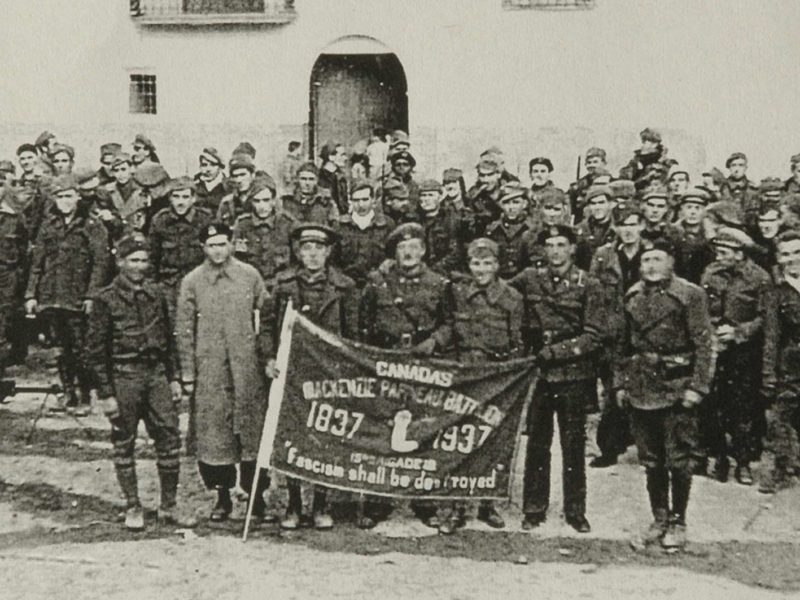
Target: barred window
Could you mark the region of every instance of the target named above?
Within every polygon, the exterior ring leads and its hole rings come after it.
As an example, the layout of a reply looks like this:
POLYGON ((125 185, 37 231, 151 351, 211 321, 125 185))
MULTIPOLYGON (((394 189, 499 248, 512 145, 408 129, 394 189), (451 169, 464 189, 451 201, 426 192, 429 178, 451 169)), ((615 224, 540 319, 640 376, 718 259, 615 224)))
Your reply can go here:
POLYGON ((183 7, 186 13, 214 14, 237 13, 257 13, 265 11, 265 0, 184 0, 183 7))
POLYGON ((141 114, 157 114, 156 91, 156 75, 132 74, 130 76, 129 101, 129 112, 141 114))
POLYGON ((553 10, 587 9, 594 8, 595 4, 595 0, 502 0, 504 9, 530 9, 553 10))

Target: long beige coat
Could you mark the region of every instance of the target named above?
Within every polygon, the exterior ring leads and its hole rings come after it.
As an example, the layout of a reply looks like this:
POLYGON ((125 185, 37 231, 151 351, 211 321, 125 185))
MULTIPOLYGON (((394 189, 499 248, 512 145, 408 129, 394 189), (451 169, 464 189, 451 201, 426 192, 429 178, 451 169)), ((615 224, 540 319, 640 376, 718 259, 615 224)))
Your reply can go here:
POLYGON ((233 258, 221 268, 205 262, 187 274, 181 283, 176 314, 176 334, 183 381, 195 380, 195 419, 197 430, 197 459, 211 465, 233 464, 241 460, 255 460, 267 405, 267 387, 263 361, 262 338, 257 332, 256 319, 268 296, 263 279, 254 267, 233 258))

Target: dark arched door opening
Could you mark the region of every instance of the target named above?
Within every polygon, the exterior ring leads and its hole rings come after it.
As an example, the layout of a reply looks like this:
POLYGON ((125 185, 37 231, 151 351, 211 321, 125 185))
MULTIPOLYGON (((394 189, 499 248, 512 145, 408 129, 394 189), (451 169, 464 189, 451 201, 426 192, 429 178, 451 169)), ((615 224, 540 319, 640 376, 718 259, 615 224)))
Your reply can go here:
POLYGON ((367 140, 377 126, 390 130, 401 129, 408 132, 408 116, 407 83, 403 67, 395 53, 380 53, 320 54, 312 70, 310 86, 309 150, 313 157, 317 156, 319 148, 327 141, 343 142, 349 149, 360 140, 367 140))

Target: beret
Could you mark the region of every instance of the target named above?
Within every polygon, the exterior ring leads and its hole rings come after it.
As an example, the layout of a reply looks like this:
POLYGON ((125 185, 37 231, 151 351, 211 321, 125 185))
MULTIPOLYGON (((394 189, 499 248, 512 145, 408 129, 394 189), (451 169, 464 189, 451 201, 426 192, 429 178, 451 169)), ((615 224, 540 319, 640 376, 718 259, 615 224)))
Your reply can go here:
POLYGON ((134 144, 140 144, 151 150, 155 150, 155 147, 152 141, 148 137, 141 133, 137 133, 134 139, 134 144))
POLYGON ((30 152, 36 154, 37 150, 35 145, 28 143, 24 143, 18 147, 16 152, 17 156, 25 152, 30 152))
POLYGON ((759 190, 762 194, 773 193, 782 193, 784 184, 782 180, 776 177, 767 177, 762 179, 759 185, 759 190))
POLYGON ((199 234, 199 239, 201 243, 205 243, 209 238, 220 235, 224 235, 230 240, 232 236, 232 230, 227 224, 221 223, 213 223, 204 227, 199 234))
POLYGON ((253 172, 257 169, 254 162, 252 156, 246 153, 236 152, 233 155, 229 162, 229 170, 232 172, 237 169, 243 168, 253 172))
POLYGON ((293 228, 290 234, 291 239, 299 244, 308 241, 312 241, 330 245, 337 240, 338 236, 334 230, 326 225, 312 222, 305 222, 297 225, 293 228))
POLYGON ((591 202, 593 198, 601 196, 605 196, 609 199, 612 199, 614 196, 612 189, 609 185, 593 185, 587 190, 585 198, 587 202, 591 202))
POLYGON ((131 165, 131 156, 127 153, 121 152, 116 154, 112 163, 112 169, 125 163, 131 165))
POLYGON ((727 168, 729 168, 732 162, 736 160, 742 160, 747 161, 746 155, 742 152, 735 152, 730 155, 726 161, 725 166, 727 168))
POLYGON ((82 185, 88 182, 97 177, 97 171, 91 168, 87 167, 81 167, 73 171, 74 176, 78 185, 82 185))
POLYGON ((433 179, 426 179, 419 183, 419 191, 422 192, 434 191, 441 192, 442 190, 442 186, 437 180, 433 179))
POLYGON ((54 178, 50 184, 50 192, 55 194, 72 189, 77 190, 78 188, 78 183, 74 175, 66 174, 54 178))
POLYGON ((454 168, 447 168, 443 173, 442 177, 443 183, 447 183, 459 181, 463 177, 463 173, 460 169, 454 168))
POLYGON ((646 231, 642 233, 642 255, 649 251, 662 251, 671 256, 675 256, 677 250, 675 244, 670 240, 663 237, 659 237, 652 239, 648 236, 646 231))
POLYGON ((624 179, 619 179, 609 183, 609 188, 610 188, 614 198, 633 198, 636 194, 636 190, 635 185, 632 181, 624 179))
POLYGON ((43 146, 51 139, 57 137, 52 133, 46 130, 45 130, 36 138, 35 143, 36 146, 43 146))
POLYGON ((180 176, 169 181, 168 188, 169 192, 180 191, 178 190, 188 189, 194 192, 196 188, 196 184, 194 180, 187 176, 180 176))
POLYGON ((741 229, 730 227, 722 227, 717 230, 715 237, 711 240, 713 245, 727 247, 733 249, 739 249, 753 246, 753 240, 741 229))
POLYGON ((585 156, 585 160, 595 157, 600 157, 604 162, 606 159, 606 152, 604 149, 597 147, 590 147, 586 152, 585 156))
POLYGON ((793 168, 795 165, 800 163, 800 154, 794 154, 790 159, 790 163, 793 168))
POLYGON ((69 156, 71 160, 74 159, 75 153, 74 148, 66 144, 56 144, 50 153, 50 156, 53 157, 60 153, 65 153, 69 156))
POLYGON ((560 189, 553 187, 547 187, 538 194, 540 207, 546 207, 544 206, 563 208, 568 206, 568 199, 566 194, 560 189))
POLYGON ((146 237, 141 232, 135 232, 124 236, 116 243, 115 250, 115 255, 119 258, 124 258, 138 251, 150 252, 150 246, 146 237))
POLYGON ((399 242, 412 239, 418 239, 425 242, 425 230, 421 224, 413 222, 409 222, 396 227, 390 234, 387 239, 386 244, 387 250, 390 254, 394 253, 396 247, 399 242))
POLYGON ((405 150, 394 153, 390 158, 390 162, 393 164, 400 160, 406 160, 412 167, 416 166, 416 161, 412 154, 406 150, 405 150))
POLYGON ((710 197, 707 191, 698 187, 691 187, 681 196, 679 204, 683 205, 691 202, 706 205, 710 202, 710 197))
POLYGON ((161 165, 156 163, 157 164, 147 164, 138 168, 133 176, 134 180, 140 185, 147 188, 152 188, 168 181, 169 180, 169 176, 166 170, 161 165))
POLYGON ((500 194, 498 202, 501 204, 506 201, 521 197, 522 198, 528 199, 528 189, 524 186, 517 182, 511 182, 501 187, 500 194))
POLYGON ((476 169, 486 171, 495 172, 499 170, 500 166, 496 158, 485 156, 480 159, 480 160, 476 166, 476 169))
POLYGON ((16 167, 11 161, 7 160, 0 160, 0 172, 8 173, 12 175, 16 173, 16 167))
POLYGON ((210 163, 215 164, 219 166, 224 168, 225 164, 220 154, 216 148, 212 147, 205 147, 200 154, 199 158, 207 160, 210 163))
POLYGON ((396 199, 409 198, 409 191, 407 186, 401 181, 390 176, 385 182, 383 186, 383 193, 387 198, 396 199))
POLYGON ((552 162, 549 158, 543 157, 533 157, 529 162, 529 170, 536 165, 543 165, 547 168, 549 172, 552 172, 554 169, 552 162))
POLYGON ((488 255, 494 256, 496 259, 499 255, 499 245, 494 241, 487 238, 477 238, 468 245, 467 252, 468 257, 472 258, 475 257, 484 257, 488 255))
POLYGON ((648 127, 640 132, 640 138, 642 142, 646 141, 650 141, 656 143, 662 143, 662 137, 660 133, 656 130, 648 127))
POLYGON ((249 156, 254 160, 256 156, 256 150, 252 144, 246 141, 242 141, 237 145, 232 154, 234 155, 239 154, 244 154, 249 156))
POLYGON ((556 237, 565 237, 571 244, 575 244, 577 241, 577 236, 575 231, 571 226, 564 224, 556 224, 544 228, 537 236, 537 244, 543 245, 548 239, 556 237))
POLYGON ((642 213, 639 207, 634 203, 626 203, 614 207, 612 214, 613 222, 616 224, 622 224, 629 218, 635 215, 641 219, 642 213))
POLYGON ((266 189, 270 190, 273 196, 277 193, 277 187, 272 177, 266 173, 260 172, 262 173, 257 174, 254 179, 250 189, 251 193, 251 198, 262 191, 266 189))
POLYGON ((100 146, 100 153, 101 157, 108 155, 108 154, 115 155, 122 150, 122 145, 118 143, 114 142, 106 143, 100 146))

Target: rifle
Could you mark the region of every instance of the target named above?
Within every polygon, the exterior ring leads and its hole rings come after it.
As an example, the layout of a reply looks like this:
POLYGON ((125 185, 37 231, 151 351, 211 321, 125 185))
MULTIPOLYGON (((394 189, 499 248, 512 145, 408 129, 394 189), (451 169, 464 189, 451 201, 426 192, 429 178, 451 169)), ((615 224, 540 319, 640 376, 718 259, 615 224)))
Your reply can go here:
POLYGON ((579 154, 577 158, 576 173, 576 181, 580 180, 581 176, 581 172, 582 156, 579 154))

